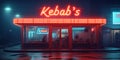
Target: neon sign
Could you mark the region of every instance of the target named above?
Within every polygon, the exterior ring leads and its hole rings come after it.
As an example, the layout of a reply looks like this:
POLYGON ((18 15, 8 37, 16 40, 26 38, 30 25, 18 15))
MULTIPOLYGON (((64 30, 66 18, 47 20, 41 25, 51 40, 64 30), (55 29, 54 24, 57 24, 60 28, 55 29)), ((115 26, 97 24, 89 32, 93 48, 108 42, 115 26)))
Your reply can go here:
POLYGON ((43 7, 41 12, 40 15, 43 16, 47 17, 56 16, 69 16, 73 14, 75 16, 79 16, 80 14, 80 9, 78 9, 75 7, 73 6, 72 8, 69 4, 66 9, 60 9, 58 5, 54 8, 56 9, 52 9, 51 7, 44 7, 46 6, 43 7))
POLYGON ((45 28, 37 28, 37 32, 35 33, 40 34, 48 34, 48 30, 45 28))
POLYGON ((113 12, 113 24, 120 24, 120 12, 113 12))

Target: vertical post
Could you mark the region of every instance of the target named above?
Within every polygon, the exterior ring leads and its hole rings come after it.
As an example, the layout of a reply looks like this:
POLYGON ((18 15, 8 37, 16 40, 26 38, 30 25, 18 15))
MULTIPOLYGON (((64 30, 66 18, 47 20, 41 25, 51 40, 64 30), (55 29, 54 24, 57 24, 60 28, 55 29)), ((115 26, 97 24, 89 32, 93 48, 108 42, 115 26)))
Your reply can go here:
POLYGON ((98 37, 97 38, 98 32, 97 26, 95 26, 95 40, 93 41, 94 47, 98 47, 96 46, 98 37))
POLYGON ((49 26, 49 40, 48 38, 49 42, 48 40, 49 44, 49 49, 53 48, 52 47, 52 26, 49 26))
POLYGON ((98 41, 97 41, 98 43, 98 47, 101 47, 101 44, 100 43, 102 39, 101 40, 101 36, 102 30, 100 25, 98 25, 98 41))
POLYGON ((114 31, 115 30, 111 30, 111 36, 112 34, 110 42, 113 46, 114 40, 115 42, 114 36, 115 38, 114 31))
POLYGON ((60 26, 60 40, 59 38, 60 42, 60 49, 62 49, 62 42, 61 33, 62 31, 61 30, 62 28, 60 26))
POLYGON ((92 34, 90 41, 89 40, 90 46, 91 47, 93 47, 96 42, 97 38, 96 40, 96 33, 97 33, 96 29, 97 31, 96 26, 92 25, 92 27, 94 30, 93 32, 92 30, 91 36, 92 34))
POLYGON ((100 28, 98 24, 96 27, 96 46, 99 47, 99 44, 100 40, 99 42, 100 38, 99 39, 100 36, 100 29, 99 31, 100 28))
POLYGON ((24 26, 22 24, 21 29, 21 38, 22 40, 21 39, 22 45, 22 49, 24 46, 24 26))
POLYGON ((72 26, 69 26, 69 49, 72 49, 72 26))

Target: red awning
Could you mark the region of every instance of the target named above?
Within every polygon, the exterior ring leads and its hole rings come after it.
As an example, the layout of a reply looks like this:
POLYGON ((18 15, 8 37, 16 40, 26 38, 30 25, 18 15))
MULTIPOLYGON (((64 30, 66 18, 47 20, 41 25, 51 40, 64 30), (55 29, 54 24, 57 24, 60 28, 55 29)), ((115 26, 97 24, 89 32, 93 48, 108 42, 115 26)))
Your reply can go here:
POLYGON ((83 19, 71 18, 14 18, 13 23, 19 25, 27 25, 25 24, 30 25, 28 24, 32 25, 43 24, 98 24, 102 25, 106 24, 106 19, 101 18, 103 19, 96 19, 98 18, 94 19, 90 18, 92 19, 85 19, 81 18, 83 19))

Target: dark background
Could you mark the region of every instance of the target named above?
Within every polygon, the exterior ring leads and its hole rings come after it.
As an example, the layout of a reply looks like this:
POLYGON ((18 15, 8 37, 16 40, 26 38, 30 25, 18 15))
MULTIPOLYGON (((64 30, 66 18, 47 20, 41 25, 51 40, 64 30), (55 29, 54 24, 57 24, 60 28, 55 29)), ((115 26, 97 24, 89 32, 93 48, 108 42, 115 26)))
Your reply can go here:
POLYGON ((21 43, 20 32, 20 27, 15 26, 13 23, 13 18, 15 18, 15 14, 20 14, 21 18, 26 17, 28 17, 33 18, 31 17, 37 18, 35 17, 40 18, 39 12, 40 14, 40 8, 42 8, 44 6, 50 6, 54 8, 57 5, 59 5, 61 8, 64 7, 68 5, 75 6, 81 9, 82 13, 81 12, 80 18, 83 17, 95 18, 99 17, 108 19, 108 20, 110 19, 112 15, 112 11, 115 9, 115 10, 120 8, 120 0, 0 0, 0 47, 3 48, 7 46, 10 46, 16 44, 21 43), (11 11, 10 13, 5 13, 4 7, 5 8, 7 6, 10 6, 12 10, 11 11))

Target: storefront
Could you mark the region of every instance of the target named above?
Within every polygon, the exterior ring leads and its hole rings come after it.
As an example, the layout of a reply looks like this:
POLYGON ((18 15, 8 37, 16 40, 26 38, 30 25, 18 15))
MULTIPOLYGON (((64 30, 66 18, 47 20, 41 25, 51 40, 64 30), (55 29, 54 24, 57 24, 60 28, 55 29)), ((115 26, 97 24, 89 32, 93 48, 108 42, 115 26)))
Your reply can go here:
POLYGON ((55 10, 50 9, 50 7, 43 7, 43 8, 40 14, 41 16, 45 16, 45 18, 14 18, 13 23, 16 25, 21 27, 22 43, 22 48, 33 48, 50 49, 71 49, 88 48, 97 47, 100 40, 101 27, 105 24, 106 24, 106 19, 102 18, 71 18, 68 17, 73 14, 75 16, 79 16, 80 12, 80 10, 73 7, 73 11, 70 10, 71 6, 68 5, 66 10, 61 10, 57 9, 60 7, 56 6, 55 9, 55 10), (68 18, 59 18, 56 16, 67 16, 68 18), (54 16, 54 18, 52 17, 50 16, 54 16), (49 12, 46 12, 47 11, 49 12), (58 18, 55 18, 56 17, 58 18))
MULTIPOLYGON (((104 26, 102 30, 103 32, 102 31, 103 35, 102 33, 103 39, 103 43, 104 47, 120 47, 119 43, 120 45, 120 12, 118 11, 113 11, 112 14, 111 18, 112 17, 111 19, 109 18, 106 25, 104 26)), ((119 10, 119 9, 118 8, 118 10, 119 10)))

